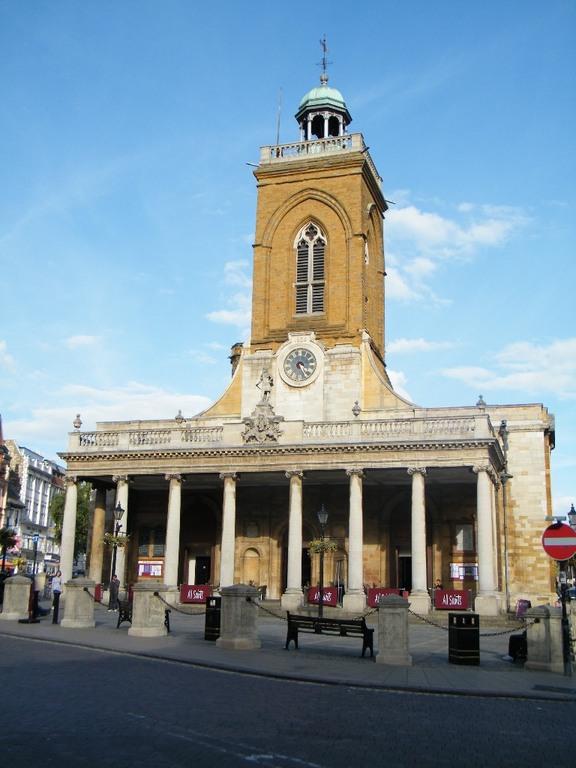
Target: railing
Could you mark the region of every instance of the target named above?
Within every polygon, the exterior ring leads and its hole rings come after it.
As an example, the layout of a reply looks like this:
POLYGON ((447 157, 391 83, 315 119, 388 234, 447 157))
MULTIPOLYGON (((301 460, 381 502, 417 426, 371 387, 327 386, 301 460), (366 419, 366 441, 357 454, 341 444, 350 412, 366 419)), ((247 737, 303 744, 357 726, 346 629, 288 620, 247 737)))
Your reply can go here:
POLYGON ((382 181, 368 152, 362 134, 355 133, 334 137, 329 137, 322 139, 261 147, 260 156, 260 164, 263 165, 294 160, 304 159, 311 157, 350 151, 362 152, 366 161, 379 185, 382 181))
MULTIPOLYGON (((303 423, 301 437, 302 444, 341 443, 349 442, 366 443, 406 440, 411 441, 436 439, 441 440, 468 439, 475 437, 490 437, 490 430, 485 425, 485 418, 479 426, 474 416, 453 418, 433 417, 408 419, 404 418, 381 420, 361 420, 333 422, 303 423)), ((79 433, 75 432, 70 435, 69 451, 85 453, 100 453, 112 450, 160 449, 168 446, 172 449, 200 448, 221 445, 226 441, 226 445, 239 447, 244 445, 242 438, 242 423, 219 426, 191 427, 175 428, 165 427, 154 429, 148 427, 79 433)), ((292 441, 296 440, 292 432, 292 441)))

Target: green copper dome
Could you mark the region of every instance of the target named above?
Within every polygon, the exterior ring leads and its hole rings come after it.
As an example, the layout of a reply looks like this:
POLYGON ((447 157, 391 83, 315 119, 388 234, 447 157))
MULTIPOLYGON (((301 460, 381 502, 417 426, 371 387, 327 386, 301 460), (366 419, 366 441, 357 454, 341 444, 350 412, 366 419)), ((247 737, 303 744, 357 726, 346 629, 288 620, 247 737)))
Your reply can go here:
POLYGON ((337 89, 324 85, 320 85, 309 91, 302 99, 298 108, 298 113, 302 110, 317 107, 327 106, 342 110, 347 110, 342 94, 337 89))
POLYGON ((341 93, 336 89, 327 85, 328 77, 326 73, 322 73, 320 79, 322 84, 312 89, 302 98, 295 116, 299 122, 305 115, 322 111, 332 112, 335 115, 339 115, 338 119, 347 125, 351 122, 351 117, 341 93))

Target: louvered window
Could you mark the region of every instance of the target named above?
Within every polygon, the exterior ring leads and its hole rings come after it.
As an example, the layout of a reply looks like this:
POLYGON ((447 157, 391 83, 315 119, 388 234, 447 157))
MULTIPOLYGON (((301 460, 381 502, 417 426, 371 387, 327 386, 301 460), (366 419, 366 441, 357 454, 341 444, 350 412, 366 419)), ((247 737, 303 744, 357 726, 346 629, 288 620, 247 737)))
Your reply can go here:
POLYGON ((310 224, 300 233, 296 247, 296 314, 303 314, 322 313, 324 309, 325 259, 326 239, 315 225, 310 224))

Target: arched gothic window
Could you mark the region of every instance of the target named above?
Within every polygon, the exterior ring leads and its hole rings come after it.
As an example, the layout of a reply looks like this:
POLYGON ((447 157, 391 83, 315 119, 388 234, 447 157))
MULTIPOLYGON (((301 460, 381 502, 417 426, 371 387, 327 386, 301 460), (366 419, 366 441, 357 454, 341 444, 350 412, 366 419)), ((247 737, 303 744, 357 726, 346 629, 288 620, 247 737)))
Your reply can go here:
POLYGON ((296 245, 296 314, 324 313, 325 261, 326 238, 314 224, 310 223, 299 234, 296 245))

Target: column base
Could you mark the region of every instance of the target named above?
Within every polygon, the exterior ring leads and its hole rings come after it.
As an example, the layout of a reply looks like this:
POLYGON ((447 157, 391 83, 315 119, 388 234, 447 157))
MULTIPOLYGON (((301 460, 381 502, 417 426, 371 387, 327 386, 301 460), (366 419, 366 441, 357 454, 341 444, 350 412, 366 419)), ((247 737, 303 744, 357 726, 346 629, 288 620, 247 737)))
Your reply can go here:
POLYGON ((86 619, 69 619, 63 618, 59 625, 63 628, 69 628, 73 629, 80 628, 93 628, 96 626, 96 622, 94 620, 86 619))
POLYGON ((495 594, 487 595, 478 595, 475 600, 474 605, 474 611, 481 616, 486 616, 490 617, 499 616, 501 612, 501 602, 495 594))
POLYGON ((282 610, 293 612, 298 610, 304 606, 304 596, 302 590, 294 589, 287 589, 285 593, 281 597, 281 606, 282 610))
POLYGON ((410 610, 414 613, 421 615, 426 615, 430 613, 431 609, 431 604, 430 595, 425 591, 420 590, 411 592, 408 598, 410 610))
POLYGON ((158 627, 130 627, 128 630, 128 635, 135 637, 162 637, 167 636, 168 633, 165 627, 160 628, 158 627))
POLYGON ((252 650, 261 648, 261 641, 255 637, 254 639, 248 638, 223 638, 221 637, 216 640, 216 647, 231 650, 252 650))
POLYGON ((347 613, 357 613, 362 614, 366 608, 366 594, 362 591, 355 592, 346 592, 343 597, 343 610, 347 613))

